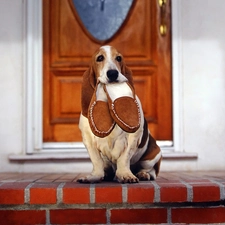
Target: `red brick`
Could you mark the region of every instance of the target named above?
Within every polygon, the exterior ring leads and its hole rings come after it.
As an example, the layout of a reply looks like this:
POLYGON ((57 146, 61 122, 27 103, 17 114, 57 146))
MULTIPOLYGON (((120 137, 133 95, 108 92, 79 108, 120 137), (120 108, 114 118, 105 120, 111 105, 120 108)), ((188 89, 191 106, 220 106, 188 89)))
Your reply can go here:
POLYGON ((26 225, 24 224, 31 225, 42 224, 46 224, 46 212, 43 210, 40 211, 36 210, 23 210, 19 211, 7 210, 0 210, 0 218, 1 224, 14 225, 26 225))
POLYGON ((68 183, 66 183, 63 188, 63 203, 70 204, 89 204, 90 202, 90 185, 88 184, 69 183, 68 183))
POLYGON ((50 213, 50 220, 51 224, 102 224, 106 223, 106 210, 104 209, 68 209, 62 210, 58 209, 60 210, 51 210, 50 213))
POLYGON ((167 221, 167 209, 163 208, 151 208, 149 209, 112 209, 111 212, 111 217, 110 221, 112 224, 123 223, 128 224, 147 223, 166 223, 167 221))
POLYGON ((108 183, 106 184, 96 184, 95 191, 95 202, 98 203, 121 203, 122 201, 122 188, 121 184, 108 183))
POLYGON ((57 201, 57 188, 58 184, 50 183, 35 183, 30 189, 30 204, 55 204, 57 201))
POLYGON ((176 208, 171 210, 172 219, 171 217, 173 223, 199 223, 203 224, 210 223, 224 223, 225 221, 225 208, 223 207, 215 207, 213 208, 176 208))
POLYGON ((128 203, 153 203, 154 199, 154 186, 150 183, 146 184, 133 184, 128 186, 128 203))
POLYGON ((6 183, 0 186, 0 204, 23 204, 24 202, 24 190, 29 183, 19 182, 14 182, 12 183, 6 183))
POLYGON ((186 202, 187 200, 187 189, 185 185, 180 183, 175 183, 171 184, 169 183, 165 183, 163 184, 159 184, 160 188, 160 202, 186 202))
POLYGON ((220 200, 220 188, 216 184, 210 183, 200 183, 198 184, 192 184, 193 190, 193 202, 203 202, 212 201, 216 201, 220 200))

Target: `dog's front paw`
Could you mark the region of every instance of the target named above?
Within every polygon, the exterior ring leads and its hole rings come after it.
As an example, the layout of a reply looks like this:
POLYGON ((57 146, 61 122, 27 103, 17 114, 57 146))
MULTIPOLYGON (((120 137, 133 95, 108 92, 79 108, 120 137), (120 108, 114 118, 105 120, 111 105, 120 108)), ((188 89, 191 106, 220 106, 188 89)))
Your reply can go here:
POLYGON ((133 173, 129 171, 125 172, 118 172, 117 170, 116 175, 116 179, 117 177, 118 182, 123 183, 138 183, 139 181, 139 179, 135 176, 132 174, 133 173))
POLYGON ((104 176, 92 175, 87 175, 89 176, 82 177, 77 179, 77 182, 84 183, 97 183, 101 182, 104 178, 104 176))

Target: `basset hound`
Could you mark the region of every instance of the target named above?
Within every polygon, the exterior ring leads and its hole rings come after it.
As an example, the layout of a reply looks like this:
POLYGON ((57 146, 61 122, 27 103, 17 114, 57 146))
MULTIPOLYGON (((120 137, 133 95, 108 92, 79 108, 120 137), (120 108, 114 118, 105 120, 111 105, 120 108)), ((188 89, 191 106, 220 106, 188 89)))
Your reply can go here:
POLYGON ((118 182, 125 183, 135 183, 141 180, 154 180, 158 176, 162 156, 161 151, 156 142, 149 132, 146 120, 145 120, 140 100, 136 94, 133 84, 132 73, 130 69, 125 65, 123 57, 113 46, 102 46, 93 55, 91 64, 88 70, 83 74, 82 95, 81 99, 82 111, 80 116, 79 127, 82 134, 83 142, 88 151, 91 160, 93 165, 93 169, 90 175, 78 179, 78 182, 85 183, 92 183, 99 182, 103 180, 110 180, 117 179, 118 182))

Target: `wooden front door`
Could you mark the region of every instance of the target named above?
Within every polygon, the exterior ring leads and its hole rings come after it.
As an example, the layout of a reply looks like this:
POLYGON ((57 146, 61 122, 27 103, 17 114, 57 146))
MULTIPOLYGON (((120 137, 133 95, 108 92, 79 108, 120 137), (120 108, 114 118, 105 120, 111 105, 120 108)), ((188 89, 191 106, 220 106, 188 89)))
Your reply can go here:
POLYGON ((82 141, 78 125, 81 108, 81 89, 83 72, 88 68, 93 52, 102 45, 111 45, 117 48, 124 56, 126 64, 130 67, 133 73, 136 92, 141 100, 143 109, 152 134, 157 140, 172 140, 172 107, 171 62, 171 46, 170 11, 170 0, 165 1, 151 0, 135 0, 124 22, 117 32, 109 40, 103 41, 98 40, 92 36, 84 26, 73 4, 72 0, 43 0, 43 12, 44 48, 43 52, 44 74, 43 85, 44 91, 43 132, 44 142, 71 142, 82 141))

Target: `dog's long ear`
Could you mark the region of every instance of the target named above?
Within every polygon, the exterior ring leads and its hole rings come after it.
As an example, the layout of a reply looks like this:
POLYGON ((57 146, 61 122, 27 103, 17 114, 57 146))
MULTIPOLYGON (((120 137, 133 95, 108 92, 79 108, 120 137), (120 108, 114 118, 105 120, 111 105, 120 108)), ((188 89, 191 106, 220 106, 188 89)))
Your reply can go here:
POLYGON ((121 73, 127 78, 130 85, 134 88, 133 82, 132 71, 126 66, 124 62, 122 62, 121 69, 121 73))
POLYGON ((89 69, 84 72, 83 77, 82 89, 81 93, 81 97, 82 115, 86 117, 87 117, 88 113, 88 110, 91 99, 93 95, 96 84, 96 77, 94 71, 92 67, 89 68, 89 69))

